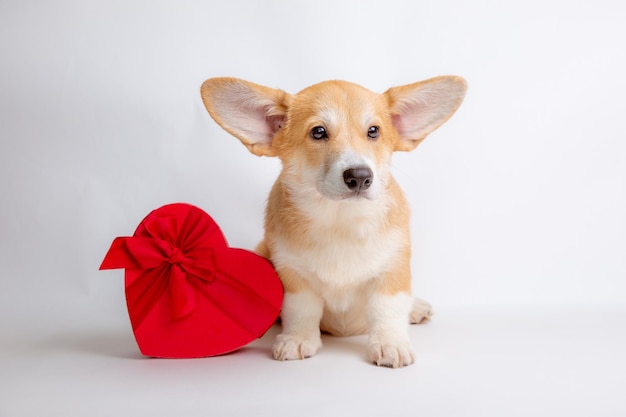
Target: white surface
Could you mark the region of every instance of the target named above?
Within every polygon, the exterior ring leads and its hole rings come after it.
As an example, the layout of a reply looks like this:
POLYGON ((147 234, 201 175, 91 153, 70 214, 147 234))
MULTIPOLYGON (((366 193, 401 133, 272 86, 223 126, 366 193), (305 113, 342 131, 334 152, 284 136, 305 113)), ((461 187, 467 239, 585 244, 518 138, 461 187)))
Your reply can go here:
POLYGON ((416 347, 417 362, 409 367, 395 370, 375 367, 365 361, 365 337, 336 338, 323 336, 324 346, 318 355, 306 361, 279 362, 270 359, 270 347, 277 330, 273 329, 262 339, 233 354, 220 357, 188 360, 141 359, 129 330, 119 325, 63 325, 61 329, 26 340, 5 351, 0 363, 2 373, 0 416, 208 416, 339 416, 354 415, 377 416, 622 416, 626 411, 624 389, 626 382, 625 336, 623 331, 626 309, 548 309, 530 310, 445 310, 429 325, 412 327, 411 335, 416 347))
POLYGON ((386 1, 96 2, 0 1, 0 416, 171 415, 379 415, 625 415, 626 335, 626 128, 623 122, 626 63, 623 52, 625 5, 616 1, 438 2, 386 1), (234 76, 292 92, 331 77, 354 81, 376 91, 449 72, 467 77, 470 87, 465 103, 451 120, 412 153, 396 155, 393 168, 413 207, 414 287, 438 312, 431 324, 411 329, 418 357, 416 365, 400 370, 378 369, 363 362, 362 339, 327 339, 319 356, 308 361, 283 364, 268 359, 271 334, 240 353, 219 358, 179 361, 139 359, 125 314, 121 271, 96 271, 113 237, 130 234, 148 211, 173 201, 186 201, 205 209, 216 219, 233 246, 252 248, 262 235, 263 203, 280 166, 276 160, 254 157, 212 122, 200 102, 199 85, 212 76, 234 76))

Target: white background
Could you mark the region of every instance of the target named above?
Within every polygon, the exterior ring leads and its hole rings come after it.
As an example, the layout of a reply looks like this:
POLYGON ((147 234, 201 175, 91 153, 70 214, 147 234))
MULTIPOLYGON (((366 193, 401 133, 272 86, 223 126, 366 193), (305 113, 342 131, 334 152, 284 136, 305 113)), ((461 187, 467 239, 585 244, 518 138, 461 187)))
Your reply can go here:
POLYGON ((626 128, 624 122, 626 87, 626 7, 619 1, 371 1, 0 1, 0 416, 195 415, 566 415, 614 416, 626 413, 626 302, 626 128), (265 198, 280 168, 278 160, 254 157, 209 118, 198 95, 201 82, 212 76, 233 76, 293 92, 325 79, 347 79, 376 91, 442 74, 459 74, 469 81, 469 94, 456 115, 412 153, 395 155, 394 172, 412 205, 413 281, 416 292, 434 304, 437 314, 431 324, 410 329, 418 357, 415 366, 400 370, 377 369, 364 361, 364 338, 326 338, 320 355, 305 362, 279 363, 269 359, 269 347, 278 329, 237 354, 216 358, 174 361, 142 359, 136 349, 125 311, 122 271, 97 271, 114 236, 129 235, 148 212, 168 202, 183 201, 202 207, 219 223, 232 246, 252 248, 261 237, 265 198))

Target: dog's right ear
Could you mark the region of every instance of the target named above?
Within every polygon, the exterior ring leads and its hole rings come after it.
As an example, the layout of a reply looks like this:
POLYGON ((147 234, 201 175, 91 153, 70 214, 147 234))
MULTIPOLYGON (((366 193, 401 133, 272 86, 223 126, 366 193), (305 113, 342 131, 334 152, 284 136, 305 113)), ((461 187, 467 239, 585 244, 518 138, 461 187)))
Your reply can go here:
POLYGON ((213 78, 205 81, 201 88, 201 95, 206 108, 213 119, 223 128, 237 138, 254 154, 260 156, 276 156, 272 143, 275 135, 284 124, 286 119, 288 94, 283 91, 262 86, 235 78, 213 78))
POLYGON ((399 139, 395 150, 406 151, 413 150, 424 138, 451 117, 461 104, 467 89, 467 83, 463 78, 456 76, 442 76, 403 86, 390 88, 385 94, 388 100, 393 123, 398 133, 399 139))

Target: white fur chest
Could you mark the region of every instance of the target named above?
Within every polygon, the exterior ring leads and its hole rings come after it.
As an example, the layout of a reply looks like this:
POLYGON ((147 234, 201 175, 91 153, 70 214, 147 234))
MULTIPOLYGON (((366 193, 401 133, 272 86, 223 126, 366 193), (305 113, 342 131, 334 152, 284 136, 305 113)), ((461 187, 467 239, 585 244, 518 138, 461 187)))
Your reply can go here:
POLYGON ((314 213, 310 213, 311 224, 295 242, 292 237, 276 236, 274 242, 273 261, 278 268, 282 266, 292 269, 308 282, 314 290, 326 300, 328 304, 335 305, 340 309, 347 308, 354 288, 376 278, 393 266, 401 249, 408 244, 407 231, 386 225, 384 221, 388 214, 386 204, 379 202, 362 201, 348 204, 333 202, 329 204, 316 207, 314 213))

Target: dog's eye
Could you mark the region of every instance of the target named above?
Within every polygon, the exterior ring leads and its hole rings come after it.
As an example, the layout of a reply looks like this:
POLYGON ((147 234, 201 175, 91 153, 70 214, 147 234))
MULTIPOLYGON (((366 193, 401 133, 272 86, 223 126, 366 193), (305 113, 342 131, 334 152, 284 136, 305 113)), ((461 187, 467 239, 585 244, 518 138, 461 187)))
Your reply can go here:
POLYGON ((375 139, 378 138, 379 134, 379 127, 375 126, 372 126, 368 128, 367 136, 371 139, 375 139))
POLYGON ((311 129, 310 134, 311 137, 316 140, 320 140, 327 139, 328 135, 325 128, 322 126, 316 126, 311 129))

